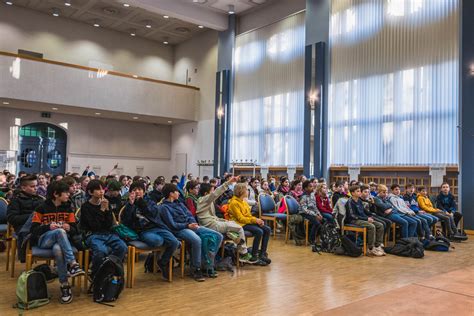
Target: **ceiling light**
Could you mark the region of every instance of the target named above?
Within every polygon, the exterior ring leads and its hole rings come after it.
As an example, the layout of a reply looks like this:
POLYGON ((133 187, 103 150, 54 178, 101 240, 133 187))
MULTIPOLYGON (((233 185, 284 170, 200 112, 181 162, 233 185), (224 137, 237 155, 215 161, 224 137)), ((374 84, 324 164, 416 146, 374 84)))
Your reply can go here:
POLYGON ((168 45, 170 43, 168 41, 164 41, 163 44, 168 45))
POLYGON ((163 18, 168 19, 169 19, 169 16, 168 15, 164 15, 163 18))
POLYGON ((138 78, 138 75, 133 75, 133 78, 138 78))
POLYGON ((174 123, 172 121, 168 121, 169 124, 174 123))
POLYGON ((9 1, 6 1, 5 4, 9 5, 13 5, 13 2, 9 1))
POLYGON ((123 3, 123 6, 126 7, 130 7, 130 4, 126 3, 123 3))
POLYGON ((71 3, 69 2, 65 2, 65 6, 71 6, 71 3))
POLYGON ((149 20, 145 20, 144 23, 145 23, 145 27, 148 28, 152 28, 151 21, 149 20))
POLYGON ((135 116, 136 117, 133 117, 134 120, 138 120, 139 118, 135 116))
POLYGON ((96 112, 95 115, 101 115, 101 113, 100 112, 96 112))
POLYGON ((234 5, 229 5, 229 8, 228 13, 232 15, 233 14, 235 14, 235 9, 234 5))
POLYGON ((53 107, 52 110, 56 110, 55 111, 59 109, 57 107, 53 107))
POLYGON ((52 8, 52 15, 55 17, 59 17, 60 11, 58 8, 52 8))
POLYGON ((199 25, 198 28, 203 29, 205 27, 203 25, 199 25))
POLYGON ((136 29, 131 29, 130 31, 130 35, 134 37, 135 35, 136 37, 136 29))
POLYGON ((6 101, 3 101, 4 106, 5 105, 9 105, 10 103, 6 101))
POLYGON ((94 27, 100 27, 100 25, 98 21, 95 21, 93 24, 94 27))

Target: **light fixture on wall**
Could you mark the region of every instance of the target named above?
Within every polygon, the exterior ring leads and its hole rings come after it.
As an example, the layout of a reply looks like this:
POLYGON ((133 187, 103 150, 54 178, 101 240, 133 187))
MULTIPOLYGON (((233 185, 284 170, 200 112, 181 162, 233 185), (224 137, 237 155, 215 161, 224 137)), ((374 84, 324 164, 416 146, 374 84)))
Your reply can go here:
POLYGON ((100 116, 102 114, 100 112, 96 112, 95 115, 100 116))
POLYGON ((171 124, 174 122, 170 120, 169 119, 168 123, 171 124))
POLYGON ((52 107, 52 110, 57 111, 59 109, 56 107, 52 107))
POLYGON ((168 37, 164 37, 163 44, 168 45, 169 43, 169 38, 168 37))
POLYGON ((135 120, 138 120, 140 118, 136 116, 132 118, 135 120))
POLYGON ((317 102, 319 102, 319 90, 317 89, 313 90, 311 90, 308 97, 309 103, 312 109, 314 108, 317 102))
POLYGON ((228 14, 235 14, 235 6, 233 5, 229 5, 228 14))
POLYGON ((7 105, 11 104, 7 101, 3 101, 3 103, 2 101, 3 105, 7 105))
POLYGON ((224 114, 224 109, 222 105, 220 104, 217 110, 217 116, 220 121, 223 117, 225 113, 224 114))

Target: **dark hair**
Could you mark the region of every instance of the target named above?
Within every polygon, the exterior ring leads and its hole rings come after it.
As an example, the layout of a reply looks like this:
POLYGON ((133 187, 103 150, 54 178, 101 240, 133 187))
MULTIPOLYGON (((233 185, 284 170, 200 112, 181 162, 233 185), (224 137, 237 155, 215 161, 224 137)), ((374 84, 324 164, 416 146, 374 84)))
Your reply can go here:
POLYGON ((209 183, 212 184, 217 184, 218 180, 217 182, 217 179, 213 178, 214 179, 210 179, 209 183))
POLYGON ((208 176, 204 176, 203 179, 203 181, 209 181, 209 177, 208 176))
POLYGON ((202 183, 200 187, 199 194, 200 196, 204 196, 206 194, 210 192, 212 187, 210 183, 203 183, 203 185, 202 183))
POLYGON ((284 176, 283 175, 280 179, 280 183, 282 184, 284 182, 288 180, 288 178, 284 176))
POLYGON ((128 177, 126 175, 122 175, 119 177, 119 181, 122 182, 123 178, 124 179, 128 177))
POLYGON ((312 184, 312 180, 305 180, 303 183, 303 190, 306 190, 307 187, 312 184))
POLYGON ((145 185, 143 181, 137 181, 135 182, 134 182, 130 185, 129 192, 132 192, 137 189, 141 189, 141 190, 145 191, 145 185))
POLYGON ((63 177, 64 176, 60 173, 56 174, 53 176, 53 181, 57 181, 55 180, 59 177, 63 177))
POLYGON ((225 174, 224 180, 226 181, 232 177, 232 174, 227 174, 226 176, 225 174))
POLYGON ((27 182, 34 181, 38 180, 36 175, 28 175, 23 177, 20 180, 20 186, 22 186, 27 185, 27 182))
POLYGON ((445 185, 448 185, 449 187, 449 183, 447 182, 443 182, 440 187, 440 188, 445 185))
POLYGON ((318 182, 322 183, 320 182, 326 183, 326 179, 323 177, 322 177, 318 179, 318 182))
POLYGON ((335 186, 336 184, 336 188, 340 186, 343 186, 344 184, 344 182, 340 180, 338 180, 337 182, 336 180, 335 186))
POLYGON ((414 184, 412 183, 410 183, 406 185, 405 188, 405 189, 409 189, 414 187, 414 184))
POLYGON ((248 182, 248 178, 245 176, 241 176, 240 179, 239 183, 247 183, 248 182))
POLYGON ((350 182, 350 186, 352 186, 357 185, 358 181, 356 180, 351 180, 350 182))
POLYGON ((69 186, 76 184, 76 180, 73 177, 69 176, 67 177, 66 177, 63 179, 61 180, 63 181, 69 186))
POLYGON ((257 181, 259 180, 255 177, 253 177, 250 179, 250 183, 252 183, 256 181, 257 181))
POLYGON ((92 192, 98 190, 105 189, 106 186, 105 185, 102 181, 95 179, 96 180, 91 180, 88 184, 86 189, 87 191, 87 193, 92 194, 92 192))
POLYGON ((173 175, 171 179, 172 180, 179 180, 179 177, 177 175, 173 175))
POLYGON ((169 184, 165 184, 162 190, 163 197, 166 199, 169 198, 169 195, 174 192, 178 191, 179 193, 179 190, 177 186, 171 183, 167 183, 169 184))
POLYGON ((370 190, 370 187, 364 184, 360 186, 361 191, 368 190, 370 190))
POLYGON ((401 187, 397 184, 392 184, 390 188, 392 191, 397 188, 399 188, 401 187))
POLYGON ((352 193, 359 189, 360 191, 360 186, 356 185, 352 186, 349 188, 350 189, 348 190, 352 193))
POLYGON ((195 189, 199 184, 199 182, 195 180, 191 180, 186 183, 186 191, 190 192, 188 191, 195 189))
POLYGON ((290 186, 290 189, 293 190, 294 190, 299 183, 301 183, 301 180, 297 179, 293 181, 292 182, 290 186))
POLYGON ((158 176, 160 177, 157 177, 154 181, 153 185, 156 186, 161 184, 162 186, 165 182, 165 181, 163 177, 162 176, 158 176))
POLYGON ((426 188, 425 186, 418 186, 417 189, 418 192, 420 192, 427 189, 426 188))
POLYGON ((58 194, 59 195, 63 193, 69 192, 69 186, 65 181, 61 180, 60 181, 56 181, 51 183, 47 188, 47 199, 53 200, 55 198, 54 194, 58 194))
POLYGON ((137 182, 143 179, 143 177, 136 175, 138 176, 134 176, 132 182, 137 182))
POLYGON ((22 174, 26 175, 28 174, 24 171, 20 171, 18 174, 18 176, 22 175, 22 174))

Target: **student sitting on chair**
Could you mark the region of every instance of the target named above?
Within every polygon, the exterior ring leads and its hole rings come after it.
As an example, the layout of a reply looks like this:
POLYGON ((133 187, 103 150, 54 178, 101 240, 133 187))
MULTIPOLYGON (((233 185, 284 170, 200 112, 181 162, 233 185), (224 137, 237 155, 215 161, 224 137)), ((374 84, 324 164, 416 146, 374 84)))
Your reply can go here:
POLYGON ((108 200, 109 204, 109 208, 113 213, 118 220, 119 213, 123 205, 122 198, 120 194, 121 186, 119 182, 114 179, 109 181, 107 184, 107 191, 105 194, 105 198, 108 200))
POLYGON ((365 214, 364 207, 362 200, 360 199, 361 193, 360 186, 350 186, 351 197, 345 205, 346 207, 346 211, 345 224, 350 224, 359 226, 367 229, 367 234, 368 254, 375 256, 384 256, 385 252, 381 246, 383 244, 384 228, 383 224, 377 221, 373 217, 369 217, 365 214))
POLYGON ((454 215, 440 209, 434 207, 428 195, 425 187, 421 186, 422 187, 418 187, 418 191, 417 200, 419 205, 422 210, 431 214, 437 217, 442 223, 445 228, 448 232, 448 238, 452 238, 456 234, 457 230, 456 226, 454 222, 454 215))
POLYGON ((157 178, 156 178, 153 184, 153 190, 148 194, 147 195, 150 199, 156 203, 158 203, 163 199, 162 190, 163 187, 165 183, 165 181, 164 177, 160 176, 157 178))
POLYGON ((317 205, 313 187, 313 184, 311 180, 306 180, 303 184, 304 193, 301 197, 300 204, 300 215, 309 221, 311 228, 310 227, 309 240, 310 244, 314 245, 315 241, 323 220, 323 217, 317 207, 317 205))
POLYGON ((234 195, 230 201, 228 210, 231 220, 243 227, 244 231, 250 232, 254 238, 252 249, 252 261, 257 261, 256 264, 263 266, 270 264, 272 262, 268 257, 267 250, 271 229, 267 226, 265 224, 263 220, 256 217, 251 214, 250 207, 245 200, 249 194, 245 183, 239 183, 235 185, 234 191, 234 195))
MULTIPOLYGON (((293 180, 290 187, 290 194, 295 200, 299 202, 303 194, 304 194, 303 183, 301 180, 293 180)), ((313 188, 314 190, 314 185, 313 188)))
POLYGON ((459 222, 463 216, 462 215, 458 210, 457 212, 457 205, 455 201, 454 197, 450 192, 450 187, 448 183, 444 182, 441 186, 441 189, 439 194, 437 197, 436 202, 437 206, 448 214, 452 214, 454 218, 454 222, 457 228, 459 222))
POLYGON ((187 193, 185 199, 185 204, 188 209, 194 217, 196 217, 196 213, 198 197, 200 186, 200 184, 195 180, 191 180, 186 183, 186 191, 187 193))
POLYGON ((338 199, 342 197, 344 198, 348 198, 349 196, 344 192, 345 184, 347 181, 346 182, 338 181, 337 181, 335 185, 336 189, 335 193, 334 191, 331 200, 333 208, 337 203, 338 199))
MULTIPOLYGON (((168 228, 177 238, 185 240, 191 247, 191 256, 192 276, 196 281, 201 282, 205 280, 201 268, 201 260, 202 244, 201 235, 211 235, 215 238, 217 245, 217 251, 222 243, 223 237, 221 234, 215 231, 198 225, 194 217, 186 207, 184 204, 178 201, 180 193, 177 186, 173 184, 166 184, 163 188, 163 193, 164 199, 162 203, 159 207, 160 214, 164 222, 168 228)), ((214 267, 206 266, 206 275, 213 278, 218 276, 214 270, 214 267)))
POLYGON ((161 219, 159 213, 157 204, 143 195, 145 190, 143 182, 135 182, 130 186, 129 193, 129 198, 121 215, 121 223, 136 232, 139 236, 139 240, 145 243, 150 247, 155 248, 160 247, 164 245, 165 249, 158 263, 164 280, 168 281, 169 277, 169 262, 171 257, 178 247, 180 243, 168 229, 161 219))
POLYGON ((437 217, 426 212, 420 209, 419 205, 417 201, 417 196, 415 192, 415 187, 413 184, 409 184, 407 185, 406 186, 406 191, 403 197, 404 200, 408 207, 417 214, 417 216, 425 219, 428 223, 431 228, 434 225, 438 222, 438 218, 437 217))
POLYGON ((317 185, 316 194, 316 202, 317 208, 320 212, 324 219, 330 222, 334 223, 334 219, 332 214, 333 210, 331 206, 330 200, 328 196, 328 188, 326 183, 321 183, 317 185))
POLYGON ((69 191, 69 185, 63 181, 58 181, 52 183, 48 188, 47 199, 43 204, 37 207, 33 214, 31 230, 32 235, 31 240, 32 245, 37 244, 39 248, 46 249, 52 249, 53 254, 56 262, 61 294, 60 302, 66 304, 72 302, 72 293, 71 288, 68 282, 68 276, 72 277, 84 274, 75 258, 69 238, 79 233, 76 226, 74 212, 68 202, 70 194, 69 191))
POLYGON ((100 266, 104 258, 109 255, 113 255, 123 260, 128 250, 127 246, 112 229, 115 225, 115 220, 111 209, 110 209, 108 200, 104 196, 104 192, 105 185, 99 180, 91 180, 87 186, 87 191, 91 198, 81 206, 80 219, 81 230, 85 233, 85 239, 86 245, 90 248, 92 256, 92 279, 100 266))
POLYGON ((402 238, 413 237, 416 235, 417 221, 401 213, 390 201, 388 197, 388 188, 384 185, 380 184, 378 187, 378 193, 374 200, 378 214, 387 218, 401 226, 401 232, 402 238))
POLYGON ((363 185, 360 186, 361 190, 361 194, 360 199, 364 205, 364 209, 365 213, 368 217, 372 217, 376 221, 382 223, 384 227, 384 237, 390 234, 391 230, 392 221, 385 217, 378 215, 376 211, 376 207, 373 196, 371 194, 369 186, 363 185))
POLYGON ((199 195, 200 195, 197 206, 197 216, 200 225, 216 231, 229 237, 237 245, 238 253, 240 254, 239 261, 253 264, 257 262, 257 258, 253 258, 251 254, 247 250, 245 238, 245 233, 242 227, 233 221, 226 220, 218 217, 216 215, 214 203, 228 188, 230 184, 236 183, 239 179, 236 177, 231 177, 227 182, 215 189, 208 183, 201 184, 199 195))

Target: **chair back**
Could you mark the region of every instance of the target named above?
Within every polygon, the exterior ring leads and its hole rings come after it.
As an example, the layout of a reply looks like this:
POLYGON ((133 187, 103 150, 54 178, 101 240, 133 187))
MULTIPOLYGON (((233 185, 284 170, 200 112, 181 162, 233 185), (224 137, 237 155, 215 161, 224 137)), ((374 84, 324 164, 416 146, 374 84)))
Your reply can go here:
POLYGON ((258 196, 258 204, 260 216, 263 213, 274 213, 276 205, 274 200, 272 196, 266 193, 260 193, 258 196))
POLYGON ((291 215, 298 214, 300 205, 296 199, 289 195, 286 195, 284 198, 286 203, 287 213, 291 215))
POLYGON ((0 224, 6 224, 7 222, 7 214, 8 202, 4 198, 0 198, 0 224))
POLYGON ((121 223, 121 219, 122 213, 124 210, 126 205, 122 206, 122 207, 119 212, 118 219, 116 217, 114 213, 112 213, 114 219, 116 224, 120 224, 121 223))

